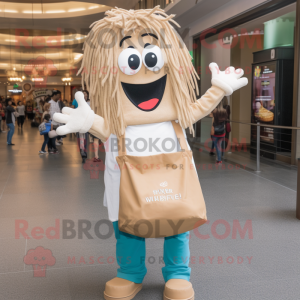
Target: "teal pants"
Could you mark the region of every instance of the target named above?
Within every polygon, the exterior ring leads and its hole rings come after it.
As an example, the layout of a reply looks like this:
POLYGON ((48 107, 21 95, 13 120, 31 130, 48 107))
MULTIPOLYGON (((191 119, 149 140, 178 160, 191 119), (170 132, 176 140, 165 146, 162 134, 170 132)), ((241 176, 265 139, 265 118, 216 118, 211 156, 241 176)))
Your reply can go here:
MULTIPOLYGON (((145 261, 147 260, 146 253, 145 238, 135 236, 119 231, 118 225, 118 221, 112 223, 113 224, 117 241, 116 246, 116 255, 119 268, 117 272, 117 277, 122 278, 137 283, 142 283, 143 280, 147 272, 145 261)), ((189 245, 189 232, 165 238, 164 243, 164 250, 163 257, 165 265, 162 269, 162 272, 165 282, 171 279, 184 279, 188 281, 190 280, 190 274, 191 270, 189 267, 190 254, 189 245)), ((159 264, 160 257, 155 257, 155 263, 159 264)))

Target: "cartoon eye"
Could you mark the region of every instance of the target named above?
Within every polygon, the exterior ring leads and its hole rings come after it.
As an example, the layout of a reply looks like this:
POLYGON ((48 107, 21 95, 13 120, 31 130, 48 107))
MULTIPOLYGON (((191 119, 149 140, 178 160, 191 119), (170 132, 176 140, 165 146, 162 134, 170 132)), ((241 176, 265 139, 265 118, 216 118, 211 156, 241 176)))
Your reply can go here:
POLYGON ((43 257, 42 256, 42 260, 45 260, 47 258, 43 257))
POLYGON ((163 67, 164 63, 164 61, 161 49, 157 46, 153 45, 148 44, 150 45, 146 45, 143 51, 142 55, 144 64, 148 70, 149 69, 151 71, 158 71, 163 67))
POLYGON ((129 75, 133 75, 137 73, 140 69, 142 64, 141 63, 141 56, 139 52, 136 49, 132 48, 128 48, 123 50, 120 54, 118 58, 118 64, 120 69, 124 74, 129 75))
POLYGON ((34 260, 37 260, 37 257, 34 257, 34 260))

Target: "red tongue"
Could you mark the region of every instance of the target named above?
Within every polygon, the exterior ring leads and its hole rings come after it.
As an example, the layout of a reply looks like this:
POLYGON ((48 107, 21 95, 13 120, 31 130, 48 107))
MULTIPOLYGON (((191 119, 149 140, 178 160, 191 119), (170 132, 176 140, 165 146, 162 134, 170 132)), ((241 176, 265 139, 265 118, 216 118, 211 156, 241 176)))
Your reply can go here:
POLYGON ((149 110, 153 108, 159 101, 160 100, 156 98, 152 98, 154 99, 151 99, 147 101, 145 101, 139 104, 138 107, 144 110, 149 110))

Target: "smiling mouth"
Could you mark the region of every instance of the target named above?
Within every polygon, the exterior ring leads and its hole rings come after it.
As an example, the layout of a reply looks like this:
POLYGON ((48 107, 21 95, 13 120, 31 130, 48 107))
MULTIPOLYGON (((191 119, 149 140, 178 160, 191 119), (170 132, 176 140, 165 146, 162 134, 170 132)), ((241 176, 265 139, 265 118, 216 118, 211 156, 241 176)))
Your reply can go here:
POLYGON ((162 99, 165 90, 167 75, 166 75, 153 82, 145 84, 130 84, 121 82, 124 91, 127 97, 135 106, 141 110, 146 111, 152 111, 156 109, 159 105, 162 99))

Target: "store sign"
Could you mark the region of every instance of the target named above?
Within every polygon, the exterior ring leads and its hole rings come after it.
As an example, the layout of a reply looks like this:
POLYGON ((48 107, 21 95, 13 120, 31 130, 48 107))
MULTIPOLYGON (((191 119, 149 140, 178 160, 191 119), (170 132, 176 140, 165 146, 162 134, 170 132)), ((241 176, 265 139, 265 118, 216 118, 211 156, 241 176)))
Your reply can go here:
POLYGON ((17 84, 13 84, 15 85, 8 87, 11 88, 12 86, 12 89, 9 89, 8 92, 15 94, 22 93, 22 89, 19 89, 19 85, 17 84))
POLYGON ((233 38, 235 38, 245 36, 260 35, 264 35, 264 31, 262 30, 254 30, 256 31, 246 32, 245 32, 241 34, 236 34, 224 37, 223 39, 222 37, 222 41, 223 45, 231 45, 233 40, 233 38))
POLYGON ((52 94, 52 90, 46 89, 38 89, 33 91, 33 96, 34 98, 38 98, 44 96, 51 96, 52 94))
MULTIPOLYGON (((276 125, 274 124, 275 112, 275 103, 276 99, 275 98, 276 66, 276 62, 265 63, 259 64, 254 67, 253 81, 252 102, 251 118, 253 122, 259 122, 265 124, 276 125)), ((261 141, 269 143, 274 145, 274 128, 269 128, 264 126, 261 130, 261 141)))
POLYGON ((8 92, 13 93, 22 93, 22 90, 14 89, 10 90, 8 90, 8 92))
POLYGON ((26 82, 25 84, 24 82, 22 89, 23 87, 23 91, 28 94, 32 89, 32 84, 28 82, 26 82))

